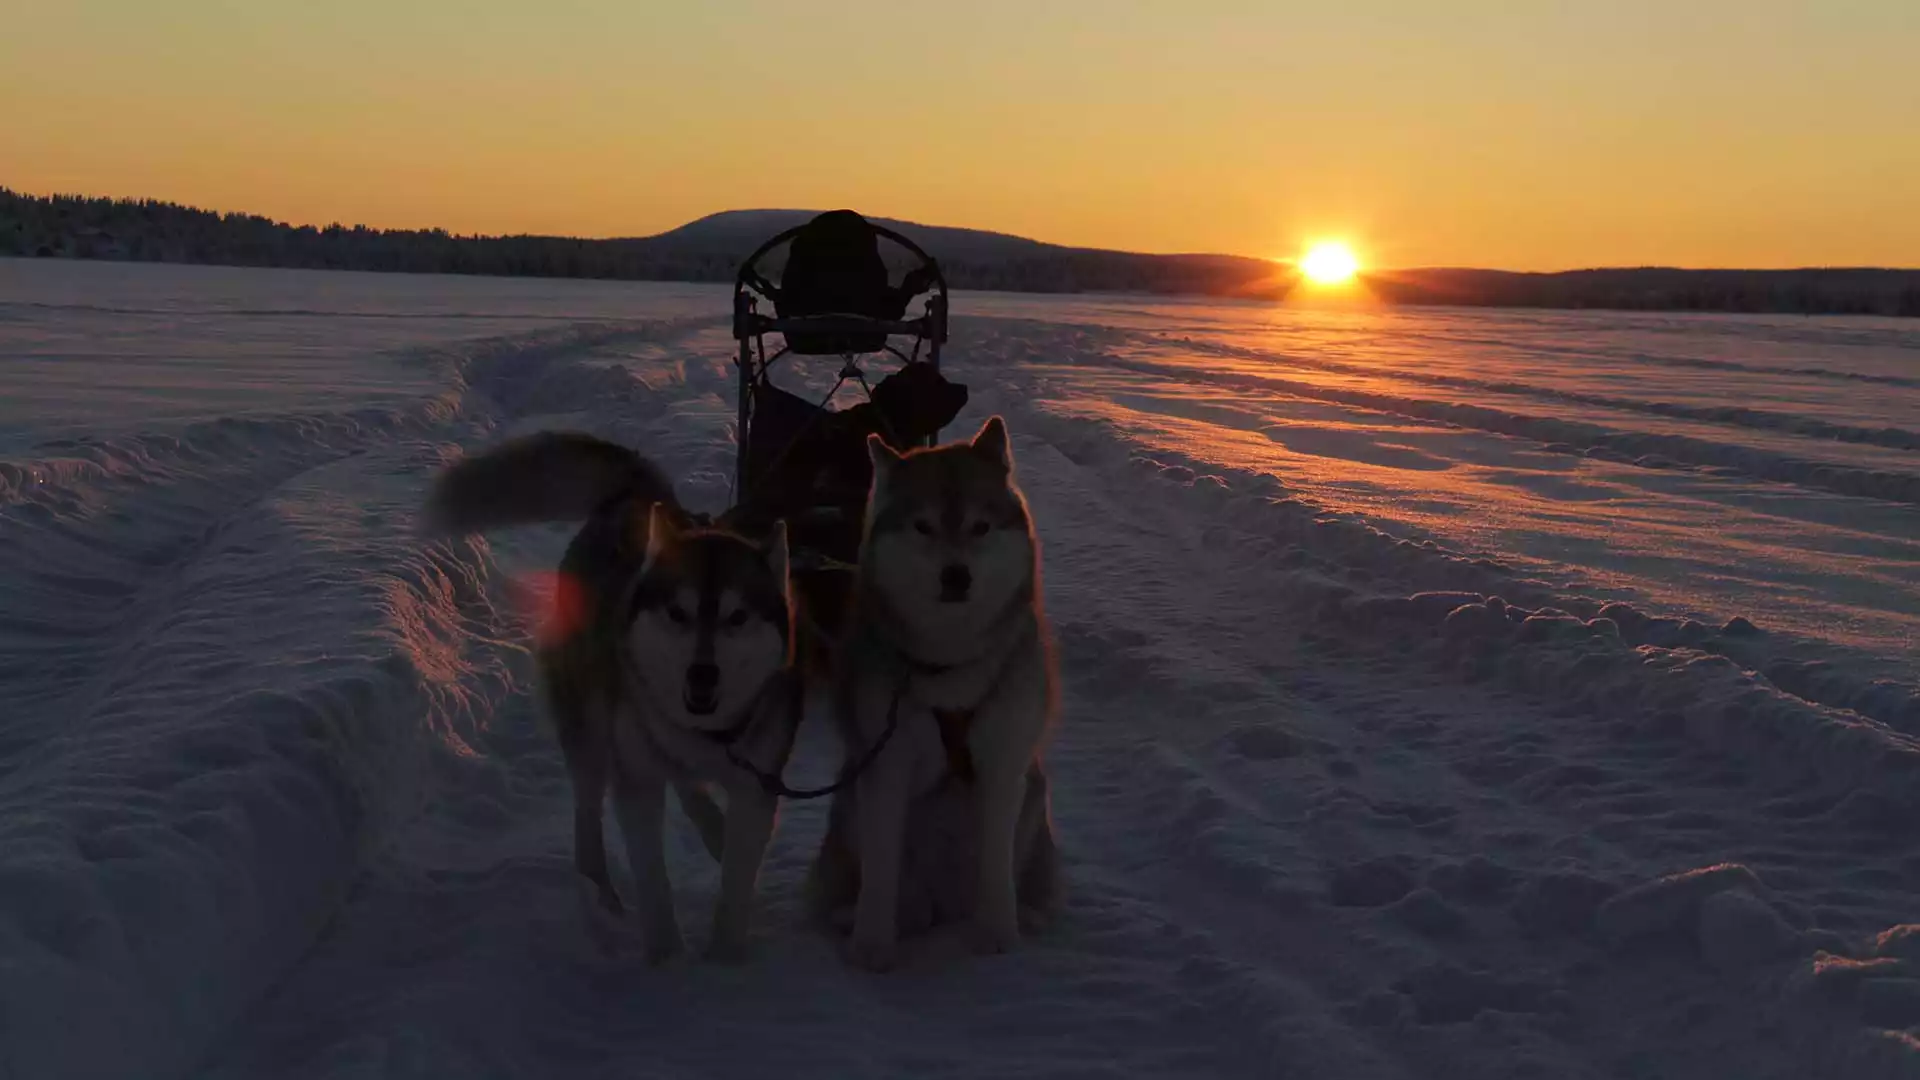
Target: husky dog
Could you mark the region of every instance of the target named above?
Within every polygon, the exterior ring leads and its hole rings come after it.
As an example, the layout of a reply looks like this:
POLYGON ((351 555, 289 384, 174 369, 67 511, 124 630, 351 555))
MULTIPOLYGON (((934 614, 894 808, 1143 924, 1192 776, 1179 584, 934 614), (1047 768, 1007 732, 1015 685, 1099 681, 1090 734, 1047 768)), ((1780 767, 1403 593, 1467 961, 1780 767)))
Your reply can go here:
POLYGON ((603 832, 603 804, 609 791, 637 885, 640 928, 648 960, 658 963, 683 949, 662 848, 666 788, 671 786, 723 871, 707 957, 727 963, 743 959, 756 880, 776 822, 777 800, 765 778, 778 778, 792 748, 801 700, 792 660, 793 621, 784 523, 762 544, 722 527, 692 524, 674 499, 671 484, 650 461, 623 447, 578 433, 543 433, 516 440, 454 465, 438 478, 428 502, 427 523, 443 535, 531 522, 587 519, 561 560, 561 581, 582 599, 575 624, 539 646, 536 655, 552 717, 574 789, 574 860, 586 901, 610 916, 624 913, 609 875, 603 832), (724 814, 705 787, 719 785, 728 797, 724 814))
POLYGON ((995 415, 970 442, 897 453, 876 435, 867 440, 873 471, 857 575, 836 676, 836 701, 850 757, 881 745, 852 786, 838 792, 809 883, 816 915, 839 922, 852 904, 847 959, 860 967, 884 971, 895 964, 899 935, 949 918, 970 917, 975 948, 996 953, 1017 945, 1023 923, 1043 917, 1057 897, 1057 863, 1040 750, 1057 708, 1056 661, 1040 598, 1039 547, 1024 497, 1014 481, 1011 448, 1004 421, 995 415))

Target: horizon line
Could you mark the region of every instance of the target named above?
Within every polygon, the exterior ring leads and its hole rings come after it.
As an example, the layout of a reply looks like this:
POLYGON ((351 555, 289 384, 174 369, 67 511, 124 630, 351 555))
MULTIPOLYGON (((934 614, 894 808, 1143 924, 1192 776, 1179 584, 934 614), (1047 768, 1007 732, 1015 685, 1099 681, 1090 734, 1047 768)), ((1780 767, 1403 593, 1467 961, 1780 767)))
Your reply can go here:
MULTIPOLYGON (((133 203, 152 202, 204 213, 260 218, 280 227, 363 229, 375 232, 441 232, 458 239, 485 240, 522 238, 592 242, 631 242, 657 239, 698 222, 730 214, 819 214, 822 210, 793 207, 739 207, 714 210, 654 233, 591 235, 526 232, 460 233, 436 225, 374 226, 356 222, 297 222, 250 210, 219 209, 162 197, 98 194, 76 191, 29 192, 0 183, 0 192, 37 200, 65 198, 133 203)), ((1415 266, 1364 266, 1356 276, 1422 273, 1489 273, 1542 276, 1615 271, 1670 271, 1712 273, 1745 272, 1778 273, 1829 271, 1920 272, 1920 264, 1909 266, 1849 264, 1805 264, 1770 266, 1685 265, 1643 263, 1573 266, 1543 270, 1524 270, 1457 264, 1431 264, 1415 266)), ((994 228, 934 224, 892 214, 857 211, 864 217, 927 229, 939 229, 1002 237, 1066 251, 1087 252, 1155 258, 1229 258, 1297 267, 1297 259, 1218 251, 1153 252, 1060 243, 994 228)))

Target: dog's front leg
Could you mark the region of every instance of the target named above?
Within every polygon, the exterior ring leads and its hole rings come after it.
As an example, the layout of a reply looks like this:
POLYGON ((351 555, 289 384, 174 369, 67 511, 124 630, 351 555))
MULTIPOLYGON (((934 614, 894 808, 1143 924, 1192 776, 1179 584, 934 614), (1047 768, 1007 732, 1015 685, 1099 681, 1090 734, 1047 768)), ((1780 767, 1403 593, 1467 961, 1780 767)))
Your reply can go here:
POLYGON ((604 765, 570 761, 574 794, 574 859, 576 872, 591 895, 591 902, 615 917, 623 913, 623 906, 609 874, 605 845, 603 823, 606 795, 606 778, 604 765))
POLYGON ((565 693, 549 687, 549 700, 573 794, 573 856, 579 886, 590 918, 621 915, 624 909, 609 874, 604 833, 604 818, 609 780, 608 747, 604 741, 605 717, 598 704, 573 693, 565 693))
POLYGON ((636 880, 638 910, 648 962, 657 964, 679 953, 685 948, 675 913, 670 882, 667 873, 664 848, 665 781, 657 776, 646 775, 633 777, 619 776, 614 786, 614 807, 627 848, 629 868, 636 880))
POLYGON ((978 860, 971 935, 977 952, 1000 953, 1018 946, 1020 933, 1017 890, 1016 846, 1029 785, 1028 772, 1046 723, 1046 671, 1038 657, 1012 665, 1007 678, 976 714, 970 744, 975 764, 975 818, 978 831, 978 860))
POLYGON ((1050 920, 1058 900, 1058 854, 1052 834, 1049 783, 1043 766, 1036 757, 1027 770, 1024 796, 1016 829, 1013 853, 1019 923, 1023 934, 1032 934, 1044 928, 1050 920))
POLYGON ((756 785, 738 785, 728 791, 720 890, 714 911, 711 937, 705 955, 710 960, 723 963, 737 963, 745 959, 751 912, 757 889, 757 878, 777 819, 778 799, 756 785))
MULTIPOLYGON (((876 755, 856 781, 857 837, 859 852, 859 884, 852 930, 845 948, 846 959, 852 964, 875 972, 891 970, 897 960, 898 912, 904 836, 913 763, 904 743, 876 755)), ((890 709, 905 708, 888 688, 870 688, 855 705, 864 721, 887 716, 890 709)), ((869 722, 855 726, 870 738, 878 738, 886 725, 869 722)), ((863 752, 858 746, 849 752, 863 752)))
POLYGON ((990 768, 977 768, 975 791, 975 816, 979 833, 977 876, 972 923, 972 943, 978 952, 1001 953, 1018 946, 1019 928, 1015 867, 1016 833, 1027 784, 1024 768, 1006 769, 997 762, 990 768))

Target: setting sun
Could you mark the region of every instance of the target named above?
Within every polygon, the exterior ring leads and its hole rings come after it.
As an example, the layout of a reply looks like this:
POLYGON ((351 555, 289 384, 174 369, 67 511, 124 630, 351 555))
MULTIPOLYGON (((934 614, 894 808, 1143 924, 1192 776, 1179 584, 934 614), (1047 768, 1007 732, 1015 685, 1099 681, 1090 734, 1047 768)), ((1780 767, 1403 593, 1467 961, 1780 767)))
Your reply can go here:
POLYGON ((1318 284, 1339 284, 1351 280, 1359 269, 1359 260, 1347 245, 1337 242, 1323 242, 1313 245, 1299 263, 1300 270, 1308 279, 1318 284))

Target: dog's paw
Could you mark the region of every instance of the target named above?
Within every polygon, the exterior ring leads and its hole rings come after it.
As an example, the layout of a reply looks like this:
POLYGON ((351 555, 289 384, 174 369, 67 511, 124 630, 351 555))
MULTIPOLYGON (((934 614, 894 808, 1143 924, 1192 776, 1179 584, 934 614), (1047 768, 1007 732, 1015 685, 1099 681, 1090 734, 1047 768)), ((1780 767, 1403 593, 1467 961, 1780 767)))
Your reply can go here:
POLYGON ((855 922, 855 908, 850 904, 833 909, 825 914, 824 919, 829 931, 843 938, 851 933, 855 922))
POLYGON ((705 962, 726 966, 740 966, 748 960, 748 948, 745 938, 728 935, 717 935, 710 940, 702 955, 705 962))
POLYGON ((577 893, 577 905, 588 937, 599 951, 610 956, 625 952, 633 944, 634 930, 626 918, 620 900, 613 892, 584 879, 577 893))
POLYGON ((624 914, 624 906, 617 893, 610 884, 602 884, 580 874, 575 879, 577 899, 581 902, 584 911, 598 910, 617 919, 624 914))
POLYGON ((1022 935, 1034 935, 1044 931, 1052 924, 1053 912, 1044 909, 1023 905, 1019 907, 1017 919, 1019 930, 1022 935))
POLYGON ((685 954, 685 944, 677 929, 670 931, 657 931, 649 935, 645 948, 645 960, 651 966, 661 966, 685 954))
POLYGON ((595 937, 618 933, 622 916, 626 915, 626 906, 620 903, 620 894, 613 891, 612 887, 600 884, 589 878, 574 878, 573 895, 576 907, 580 908, 580 918, 595 937))
POLYGON ((1017 948, 1020 938, 1020 928, 1017 920, 1006 921, 974 919, 968 922, 965 934, 968 945, 976 955, 995 955, 1005 953, 1017 948))
POLYGON ((841 946, 842 956, 849 965, 869 972, 880 973, 891 971, 898 962, 898 943, 890 938, 864 937, 855 932, 841 946))

